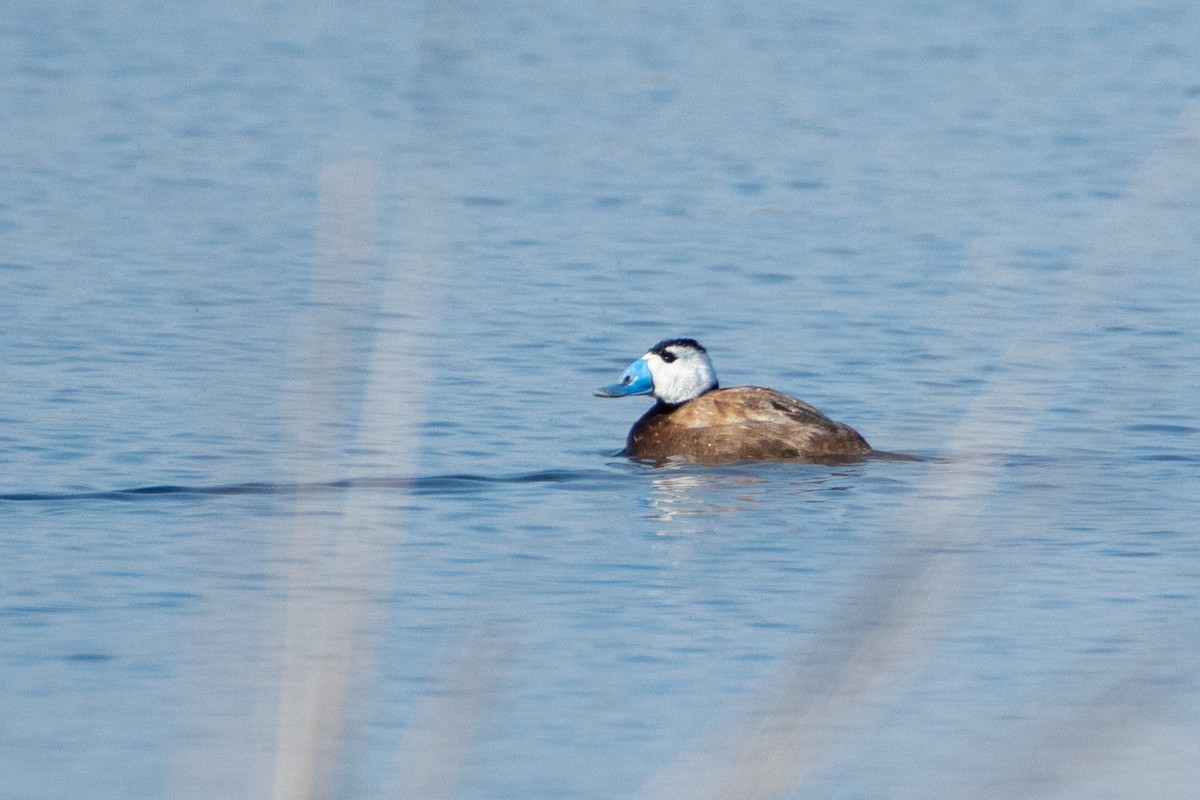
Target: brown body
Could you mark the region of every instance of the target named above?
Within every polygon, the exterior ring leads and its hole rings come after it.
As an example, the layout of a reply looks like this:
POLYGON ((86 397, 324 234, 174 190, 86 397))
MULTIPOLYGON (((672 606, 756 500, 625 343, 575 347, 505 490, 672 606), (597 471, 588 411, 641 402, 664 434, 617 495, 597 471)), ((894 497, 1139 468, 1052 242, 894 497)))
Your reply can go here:
POLYGON ((797 460, 815 462, 839 462, 857 459, 872 451, 867 442, 852 428, 828 418, 815 408, 797 399, 766 388, 747 386, 724 389, 714 389, 680 405, 672 406, 660 402, 637 421, 627 437, 626 454, 634 458, 653 460, 679 458, 703 464, 758 460, 797 460))

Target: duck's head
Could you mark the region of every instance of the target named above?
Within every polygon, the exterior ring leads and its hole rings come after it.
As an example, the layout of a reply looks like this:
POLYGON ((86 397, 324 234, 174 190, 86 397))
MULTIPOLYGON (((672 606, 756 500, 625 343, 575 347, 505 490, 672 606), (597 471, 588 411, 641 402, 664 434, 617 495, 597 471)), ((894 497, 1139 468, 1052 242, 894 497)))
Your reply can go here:
POLYGON ((626 369, 618 382, 595 389, 594 394, 601 397, 617 397, 633 395, 650 395, 669 405, 676 405, 689 401, 718 386, 717 378, 705 348, 693 338, 662 340, 626 369))

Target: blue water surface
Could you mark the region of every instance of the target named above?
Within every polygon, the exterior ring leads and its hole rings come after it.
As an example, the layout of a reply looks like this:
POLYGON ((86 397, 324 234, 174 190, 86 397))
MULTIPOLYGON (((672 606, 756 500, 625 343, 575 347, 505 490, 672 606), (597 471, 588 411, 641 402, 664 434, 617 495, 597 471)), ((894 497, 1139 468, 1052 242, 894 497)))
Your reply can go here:
POLYGON ((1200 527, 1200 9, 1189 3, 572 3, 95 4, 17 2, 0 23, 0 565, 0 795, 14 800, 262 797, 645 798, 1192 797, 1200 779, 1200 527), (845 464, 639 465, 617 455, 646 399, 600 400, 590 395, 660 338, 688 335, 706 343, 724 385, 761 384, 795 394, 860 430, 876 448, 918 457, 845 464))

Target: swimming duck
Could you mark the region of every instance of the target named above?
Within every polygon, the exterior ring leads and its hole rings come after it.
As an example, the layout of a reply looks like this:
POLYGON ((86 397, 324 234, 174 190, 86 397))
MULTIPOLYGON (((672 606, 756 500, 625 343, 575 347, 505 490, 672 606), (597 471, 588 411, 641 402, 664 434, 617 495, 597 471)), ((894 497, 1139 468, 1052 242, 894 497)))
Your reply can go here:
POLYGON ((797 460, 819 462, 843 462, 861 457, 872 451, 865 439, 849 426, 829 419, 810 404, 767 388, 749 386, 721 389, 706 349, 692 338, 664 339, 626 369, 617 383, 594 389, 596 397, 651 395, 658 402, 632 426, 627 438, 625 456, 658 461, 677 458, 707 465, 752 460, 797 460))

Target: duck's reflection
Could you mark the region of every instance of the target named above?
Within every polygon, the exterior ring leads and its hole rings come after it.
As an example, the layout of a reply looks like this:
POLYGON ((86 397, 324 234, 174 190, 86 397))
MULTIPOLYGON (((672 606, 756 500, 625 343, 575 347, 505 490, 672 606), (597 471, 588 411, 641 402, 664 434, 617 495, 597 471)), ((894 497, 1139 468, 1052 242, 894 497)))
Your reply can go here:
POLYGON ((648 503, 651 518, 666 524, 657 531, 657 535, 677 535, 688 531, 679 527, 682 522, 691 521, 694 528, 700 528, 705 518, 730 513, 751 511, 759 508, 772 497, 782 494, 795 495, 830 490, 830 483, 844 474, 824 468, 807 467, 781 481, 778 474, 761 474, 762 467, 746 470, 698 468, 689 465, 676 468, 667 467, 657 470, 651 479, 648 503))
MULTIPOLYGON (((748 493, 734 498, 726 498, 728 479, 723 481, 715 480, 712 474, 688 473, 660 474, 652 480, 649 501, 653 519, 668 522, 691 516, 741 511, 746 503, 753 502, 752 494, 748 493)), ((761 479, 752 479, 746 483, 762 483, 761 479)), ((660 530, 658 534, 673 533, 677 531, 660 530)))

